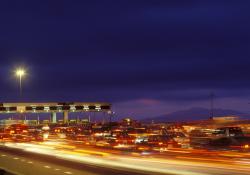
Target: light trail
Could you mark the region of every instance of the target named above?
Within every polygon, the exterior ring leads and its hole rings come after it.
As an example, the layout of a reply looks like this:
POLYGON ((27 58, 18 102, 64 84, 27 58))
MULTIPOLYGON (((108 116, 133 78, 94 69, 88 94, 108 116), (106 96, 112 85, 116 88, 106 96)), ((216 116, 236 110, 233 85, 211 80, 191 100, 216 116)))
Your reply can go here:
MULTIPOLYGON (((196 151, 192 151, 187 154, 186 151, 180 152, 182 151, 174 150, 173 154, 176 153, 176 157, 167 157, 166 154, 162 157, 152 156, 138 156, 138 154, 122 155, 112 154, 112 151, 106 150, 100 151, 100 149, 95 149, 89 147, 85 149, 74 146, 59 143, 61 142, 48 143, 45 142, 41 144, 33 143, 6 143, 5 146, 13 148, 17 148, 26 151, 53 156, 63 159, 94 165, 103 166, 118 169, 132 169, 141 171, 145 171, 157 173, 173 174, 186 175, 198 175, 221 174, 240 174, 245 175, 250 173, 250 166, 249 168, 250 159, 237 160, 218 157, 219 152, 214 152, 209 156, 214 155, 216 157, 207 157, 206 154, 209 154, 209 151, 200 151, 199 156, 201 157, 193 157, 193 155, 197 156, 196 151), (181 154, 184 156, 177 156, 181 154)), ((250 156, 247 153, 246 156, 250 156)))

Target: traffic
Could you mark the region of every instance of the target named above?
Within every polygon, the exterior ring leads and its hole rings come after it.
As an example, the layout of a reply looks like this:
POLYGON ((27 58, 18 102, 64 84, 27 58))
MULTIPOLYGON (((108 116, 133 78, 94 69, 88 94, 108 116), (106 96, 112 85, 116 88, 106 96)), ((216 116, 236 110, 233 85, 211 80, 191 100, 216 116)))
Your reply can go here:
POLYGON ((51 124, 39 125, 11 124, 12 125, 2 127, 0 131, 0 142, 43 142, 47 140, 59 139, 66 140, 77 143, 83 146, 98 147, 105 149, 112 149, 125 150, 139 152, 146 151, 159 152, 163 152, 170 149, 198 149, 219 150, 223 149, 225 150, 244 151, 248 152, 250 149, 250 137, 244 135, 244 134, 240 127, 224 127, 213 129, 201 128, 203 129, 195 129, 188 132, 181 126, 175 124, 167 125, 161 125, 143 124, 128 118, 119 122, 105 123, 63 124, 51 124))

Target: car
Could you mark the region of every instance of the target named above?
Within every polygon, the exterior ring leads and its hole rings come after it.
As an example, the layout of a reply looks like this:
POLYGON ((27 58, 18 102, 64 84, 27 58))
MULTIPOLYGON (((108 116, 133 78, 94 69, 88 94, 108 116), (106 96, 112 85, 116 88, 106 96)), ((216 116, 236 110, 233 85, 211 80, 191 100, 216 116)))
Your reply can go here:
POLYGON ((32 139, 32 137, 27 135, 16 134, 12 136, 12 140, 16 142, 30 142, 32 139))
POLYGON ((4 133, 0 133, 0 139, 5 140, 5 139, 9 139, 10 138, 10 134, 4 133))
POLYGON ((95 142, 97 143, 95 145, 99 147, 113 148, 114 147, 117 145, 116 140, 112 138, 104 138, 95 142))
POLYGON ((179 145, 183 148, 188 148, 190 145, 190 139, 183 134, 185 133, 179 132, 170 132, 166 134, 175 141, 179 145))
POLYGON ((224 127, 220 128, 217 128, 213 134, 214 137, 241 137, 243 136, 243 132, 240 127, 224 127))
POLYGON ((173 148, 180 147, 180 145, 172 138, 166 135, 152 135, 148 137, 148 139, 147 144, 154 149, 163 148, 173 148))
POLYGON ((37 141, 44 141, 44 138, 42 133, 38 133, 34 132, 36 133, 29 133, 29 135, 28 136, 32 139, 30 140, 37 141))

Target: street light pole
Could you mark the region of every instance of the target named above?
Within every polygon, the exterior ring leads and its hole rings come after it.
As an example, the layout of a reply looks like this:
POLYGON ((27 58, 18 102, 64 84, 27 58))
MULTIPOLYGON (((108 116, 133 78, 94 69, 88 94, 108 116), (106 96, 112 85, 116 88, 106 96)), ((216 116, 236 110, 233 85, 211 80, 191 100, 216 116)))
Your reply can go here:
MULTIPOLYGON (((25 70, 21 68, 20 68, 16 70, 16 75, 19 79, 19 86, 20 100, 22 100, 22 78, 25 74, 25 70)), ((24 124, 26 121, 26 116, 24 116, 24 124)), ((22 114, 19 115, 22 117, 22 114)))
POLYGON ((19 78, 19 83, 20 93, 20 97, 22 97, 22 75, 20 73, 19 78))

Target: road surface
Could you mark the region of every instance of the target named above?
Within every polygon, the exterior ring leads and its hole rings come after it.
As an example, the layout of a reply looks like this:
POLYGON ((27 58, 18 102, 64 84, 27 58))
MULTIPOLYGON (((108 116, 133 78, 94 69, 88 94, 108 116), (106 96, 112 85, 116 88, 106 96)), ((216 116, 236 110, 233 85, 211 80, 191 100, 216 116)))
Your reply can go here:
POLYGON ((2 143, 0 150, 0 158, 1 166, 7 167, 8 170, 12 171, 16 171, 20 174, 31 174, 36 170, 36 175, 43 174, 114 174, 167 174, 190 175, 227 175, 231 174, 248 175, 250 174, 250 154, 226 151, 187 150, 177 150, 173 149, 161 154, 139 153, 130 153, 121 151, 93 148, 66 141, 46 141, 48 142, 36 143, 11 143, 13 142, 2 143), (10 164, 10 162, 15 162, 15 164, 10 164))
MULTIPOLYGON (((9 174, 5 175, 14 175, 12 174, 19 175, 46 175, 44 174, 53 175, 60 175, 64 174, 81 175, 128 175, 132 174, 137 175, 144 175, 151 174, 148 172, 144 172, 133 169, 126 169, 111 167, 106 167, 99 164, 98 165, 85 163, 83 162, 75 161, 72 159, 67 159, 56 156, 57 155, 56 151, 54 155, 52 151, 51 154, 41 154, 41 152, 31 151, 25 151, 19 148, 13 148, 6 146, 0 145, 0 169, 6 170, 9 174)), ((97 158, 101 155, 96 154, 97 158)), ((34 147, 36 145, 28 145, 34 147)), ((16 145, 22 145, 21 143, 16 145)), ((0 174, 1 175, 1 170, 0 174)))

